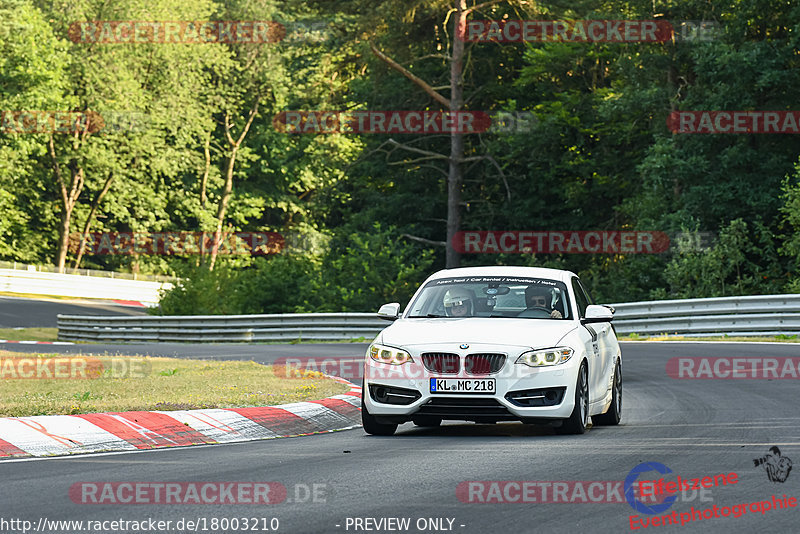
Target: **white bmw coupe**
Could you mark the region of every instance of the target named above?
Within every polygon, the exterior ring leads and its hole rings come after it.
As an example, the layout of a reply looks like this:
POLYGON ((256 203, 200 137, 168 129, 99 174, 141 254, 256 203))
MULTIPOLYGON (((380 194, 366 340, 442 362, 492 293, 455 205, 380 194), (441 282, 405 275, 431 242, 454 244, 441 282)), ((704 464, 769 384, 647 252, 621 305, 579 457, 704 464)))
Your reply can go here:
POLYGON ((377 316, 394 322, 377 336, 366 353, 362 397, 362 419, 365 432, 375 435, 393 435, 399 424, 411 421, 420 426, 439 426, 443 420, 463 420, 484 423, 512 421, 553 426, 559 434, 583 434, 586 430, 589 416, 595 425, 617 425, 622 409, 621 351, 611 324, 614 309, 594 304, 576 275, 568 271, 539 268, 495 266, 441 270, 424 281, 402 314, 398 302, 382 306, 377 316))

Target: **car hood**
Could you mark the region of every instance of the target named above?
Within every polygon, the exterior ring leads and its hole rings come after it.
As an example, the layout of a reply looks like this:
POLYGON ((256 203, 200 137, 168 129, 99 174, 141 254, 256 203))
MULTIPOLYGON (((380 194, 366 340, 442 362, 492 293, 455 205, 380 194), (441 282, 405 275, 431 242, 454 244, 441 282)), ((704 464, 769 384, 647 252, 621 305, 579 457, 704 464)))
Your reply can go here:
POLYGON ((446 343, 463 343, 509 345, 542 348, 555 346, 566 334, 577 327, 575 322, 566 320, 538 319, 488 318, 419 318, 417 319, 399 319, 381 333, 377 342, 399 347, 406 347, 446 343))

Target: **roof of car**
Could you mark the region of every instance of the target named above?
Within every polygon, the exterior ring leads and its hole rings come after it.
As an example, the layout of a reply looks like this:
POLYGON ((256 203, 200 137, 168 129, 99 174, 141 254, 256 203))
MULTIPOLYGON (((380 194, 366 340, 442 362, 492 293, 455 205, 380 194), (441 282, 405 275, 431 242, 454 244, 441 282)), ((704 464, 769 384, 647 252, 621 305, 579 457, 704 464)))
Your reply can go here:
POLYGON ((532 267, 510 266, 480 266, 478 267, 470 267, 441 270, 430 276, 427 280, 464 276, 506 276, 519 277, 542 278, 567 282, 576 274, 569 271, 555 269, 532 267))

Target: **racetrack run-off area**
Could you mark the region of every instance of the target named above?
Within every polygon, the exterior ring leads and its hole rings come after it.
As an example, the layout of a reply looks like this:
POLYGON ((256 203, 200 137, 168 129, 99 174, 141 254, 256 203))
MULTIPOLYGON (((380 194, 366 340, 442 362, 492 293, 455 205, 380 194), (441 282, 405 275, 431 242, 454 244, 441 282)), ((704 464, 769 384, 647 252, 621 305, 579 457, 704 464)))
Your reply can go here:
MULTIPOLYGON (((279 520, 279 532, 304 533, 355 532, 355 519, 410 518, 410 533, 419 519, 450 518, 454 532, 477 533, 510 528, 525 532, 630 532, 629 517, 639 514, 625 502, 597 502, 567 493, 570 502, 526 502, 515 491, 495 502, 463 502, 456 493, 461 483, 517 480, 552 489, 555 482, 624 481, 629 472, 643 462, 659 462, 673 471, 667 475, 650 474, 647 478, 693 478, 733 472, 738 474, 738 484, 682 495, 666 513, 727 506, 797 495, 800 481, 792 471, 784 482, 771 481, 764 467, 753 465, 775 446, 789 459, 800 457, 797 408, 788 400, 797 396, 794 380, 678 380, 667 375, 666 364, 673 357, 747 356, 752 358, 797 356, 798 345, 767 343, 622 342, 624 387, 622 424, 617 427, 593 427, 583 436, 558 436, 549 428, 512 424, 484 425, 449 423, 431 430, 403 424, 394 437, 367 437, 361 429, 295 438, 159 450, 80 455, 48 459, 10 459, 0 463, 4 497, 15 517, 37 521, 44 516, 49 520, 100 520, 156 518, 175 522, 184 519, 211 521, 245 516, 279 520), (195 483, 214 481, 275 482, 287 489, 283 499, 267 506, 183 504, 152 502, 147 504, 102 506, 76 502, 68 496, 74 483, 140 481, 195 483)), ((169 353, 177 357, 252 358, 265 363, 294 355, 352 360, 363 357, 365 345, 316 344, 312 345, 212 346, 179 345, 150 347, 151 353, 169 353)), ((795 532, 797 508, 691 522, 681 527, 648 527, 659 532, 795 532)), ((97 346, 97 351, 137 350, 136 346, 97 346)), ((52 347, 65 353, 73 347, 52 347)))

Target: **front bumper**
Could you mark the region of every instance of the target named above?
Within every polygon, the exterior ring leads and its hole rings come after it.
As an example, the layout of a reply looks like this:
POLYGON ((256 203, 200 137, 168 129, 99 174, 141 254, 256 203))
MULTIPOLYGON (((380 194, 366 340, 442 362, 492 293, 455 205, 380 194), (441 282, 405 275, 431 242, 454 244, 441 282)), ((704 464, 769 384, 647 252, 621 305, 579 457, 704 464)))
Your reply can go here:
POLYGON ((531 423, 546 423, 568 418, 573 412, 577 372, 582 356, 576 353, 569 361, 556 366, 534 368, 515 362, 519 355, 531 349, 525 347, 474 346, 468 351, 448 351, 459 354, 462 362, 467 353, 506 353, 506 360, 502 368, 496 373, 477 375, 431 372, 422 364, 421 353, 441 351, 442 347, 404 347, 415 361, 399 365, 390 365, 377 362, 366 356, 364 372, 364 405, 370 414, 387 423, 401 423, 415 419, 430 418, 483 422, 512 421, 516 420, 531 423), (431 393, 430 382, 432 378, 495 379, 494 393, 431 393))

